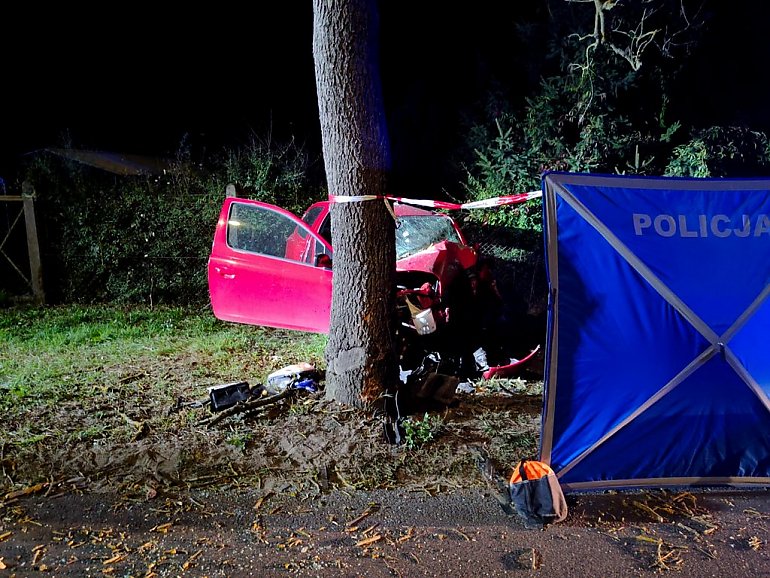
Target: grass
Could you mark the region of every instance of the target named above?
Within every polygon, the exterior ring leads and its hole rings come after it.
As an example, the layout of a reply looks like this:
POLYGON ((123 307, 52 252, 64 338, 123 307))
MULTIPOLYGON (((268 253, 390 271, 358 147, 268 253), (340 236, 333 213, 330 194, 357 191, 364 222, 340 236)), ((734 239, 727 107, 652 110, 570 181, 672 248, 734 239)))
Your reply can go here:
POLYGON ((141 495, 146 484, 194 485, 204 483, 243 483, 244 476, 270 477, 321 486, 372 488, 432 482, 441 486, 473 483, 478 474, 466 447, 483 446, 502 470, 536 450, 540 385, 531 382, 491 380, 478 389, 482 394, 464 397, 458 408, 408 418, 405 446, 392 448, 385 443, 382 424, 373 414, 324 401, 322 393, 304 394, 254 416, 236 415, 211 428, 204 424, 210 412, 191 403, 208 399, 208 386, 244 380, 254 387, 276 369, 305 360, 322 369, 326 336, 219 322, 208 309, 130 307, 102 305, 0 309, 0 405, 4 427, 0 429, 0 488, 16 488, 52 479, 63 480, 80 477, 99 483, 117 484, 141 495))
POLYGON ((220 322, 207 310, 189 310, 181 308, 118 307, 102 305, 0 310, 0 408, 10 426, 0 431, 0 444, 18 444, 24 446, 52 442, 80 442, 98 439, 107 435, 131 437, 133 422, 141 421, 148 408, 155 408, 152 424, 156 431, 171 430, 179 426, 179 419, 165 419, 157 409, 171 407, 180 395, 205 398, 207 386, 248 378, 254 382, 262 381, 271 371, 299 360, 319 364, 322 360, 325 337, 220 322), (51 416, 55 409, 71 411, 70 424, 28 418, 37 415, 51 416), (133 418, 114 416, 118 408, 124 416, 135 414, 133 418))
MULTIPOLYGON (((240 379, 247 360, 251 375, 265 375, 278 367, 300 360, 321 361, 326 338, 312 335, 288 336, 286 332, 219 322, 208 310, 191 311, 180 308, 164 308, 92 306, 69 306, 48 308, 3 310, 0 317, 0 406, 4 411, 23 410, 34 404, 54 404, 72 397, 73 391, 119 385, 130 380, 125 370, 135 368, 138 375, 148 357, 195 356, 216 364, 218 374, 240 379)), ((191 369, 191 376, 205 381, 207 376, 196 370, 196 362, 191 369)))

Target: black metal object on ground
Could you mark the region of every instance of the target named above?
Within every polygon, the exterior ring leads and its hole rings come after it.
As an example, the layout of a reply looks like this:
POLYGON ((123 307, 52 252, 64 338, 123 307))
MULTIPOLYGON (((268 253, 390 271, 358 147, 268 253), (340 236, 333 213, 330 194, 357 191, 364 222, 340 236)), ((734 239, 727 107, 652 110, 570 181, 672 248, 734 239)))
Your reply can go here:
POLYGON ((211 412, 217 412, 233 406, 239 402, 248 400, 252 395, 248 382, 243 381, 213 386, 208 388, 211 404, 211 412))

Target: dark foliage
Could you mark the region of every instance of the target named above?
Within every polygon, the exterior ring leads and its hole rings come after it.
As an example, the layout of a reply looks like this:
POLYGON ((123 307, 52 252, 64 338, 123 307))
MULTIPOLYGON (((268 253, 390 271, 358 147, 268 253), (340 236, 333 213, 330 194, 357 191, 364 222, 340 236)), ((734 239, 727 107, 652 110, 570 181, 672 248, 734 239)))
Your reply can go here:
POLYGON ((141 303, 207 303, 206 263, 217 218, 227 183, 234 183, 244 196, 282 205, 295 211, 303 209, 318 197, 310 182, 309 162, 303 151, 291 144, 280 148, 255 140, 248 147, 227 151, 205 162, 195 162, 183 147, 164 173, 148 176, 120 176, 46 154, 36 155, 26 169, 26 179, 34 185, 38 198, 38 218, 42 232, 47 297, 52 301, 79 302, 111 301, 141 303))

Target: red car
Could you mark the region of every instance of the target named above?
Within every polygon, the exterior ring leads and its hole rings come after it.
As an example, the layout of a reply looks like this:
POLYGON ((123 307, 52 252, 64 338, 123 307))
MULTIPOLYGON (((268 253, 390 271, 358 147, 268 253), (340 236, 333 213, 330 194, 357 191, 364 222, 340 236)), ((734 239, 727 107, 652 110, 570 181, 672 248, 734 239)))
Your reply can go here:
MULTIPOLYGON (((333 252, 330 242, 330 202, 320 202, 312 205, 300 219, 284 209, 261 202, 237 198, 226 198, 217 225, 208 266, 209 289, 214 315, 221 320, 323 333, 329 330, 333 252)), ((475 265, 478 255, 467 243, 456 223, 449 216, 397 203, 394 208, 398 222, 396 232, 397 282, 401 291, 440 300, 442 288, 448 286, 458 273, 475 265)))

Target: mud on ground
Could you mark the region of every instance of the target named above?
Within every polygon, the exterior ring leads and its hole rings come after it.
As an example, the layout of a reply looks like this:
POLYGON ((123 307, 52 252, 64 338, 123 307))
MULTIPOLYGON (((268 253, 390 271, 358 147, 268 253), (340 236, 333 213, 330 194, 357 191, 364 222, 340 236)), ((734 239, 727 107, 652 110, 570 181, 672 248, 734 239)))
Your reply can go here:
POLYGON ((74 395, 55 406, 41 406, 24 416, 12 416, 0 452, 2 487, 0 498, 0 575, 101 576, 105 575, 158 576, 438 576, 455 575, 602 576, 651 575, 672 571, 690 576, 769 574, 767 492, 639 492, 568 496, 570 516, 543 532, 525 529, 518 517, 506 515, 495 496, 495 489, 479 468, 480 458, 486 458, 503 478, 519 459, 536 455, 543 385, 536 372, 519 379, 475 382, 476 392, 459 394, 453 405, 429 413, 429 428, 420 430, 415 420, 410 444, 395 446, 386 442, 382 418, 323 400, 323 393, 302 393, 248 415, 240 413, 211 424, 214 413, 189 404, 200 398, 201 360, 182 356, 144 367, 109 367, 95 380, 73 385, 78 376, 67 376, 74 395))
POLYGON ((26 415, 12 418, 7 431, 16 432, 0 449, 3 494, 45 484, 151 496, 170 488, 194 489, 243 485, 263 489, 283 487, 320 492, 338 489, 422 488, 434 493, 453 488, 480 487, 487 483, 477 467, 480 451, 505 476, 519 459, 536 455, 543 384, 536 372, 514 380, 476 381, 474 393, 458 393, 453 403, 426 414, 411 416, 412 432, 399 447, 387 442, 383 418, 370 411, 355 410, 324 400, 323 391, 312 393, 300 391, 296 395, 250 413, 232 415, 212 425, 213 415, 207 407, 196 407, 194 402, 201 401, 201 388, 190 385, 185 372, 198 361, 172 358, 153 367, 111 367, 89 396, 78 395, 54 406, 42 406, 26 415), (168 384, 164 395, 146 383, 162 381, 168 384))

